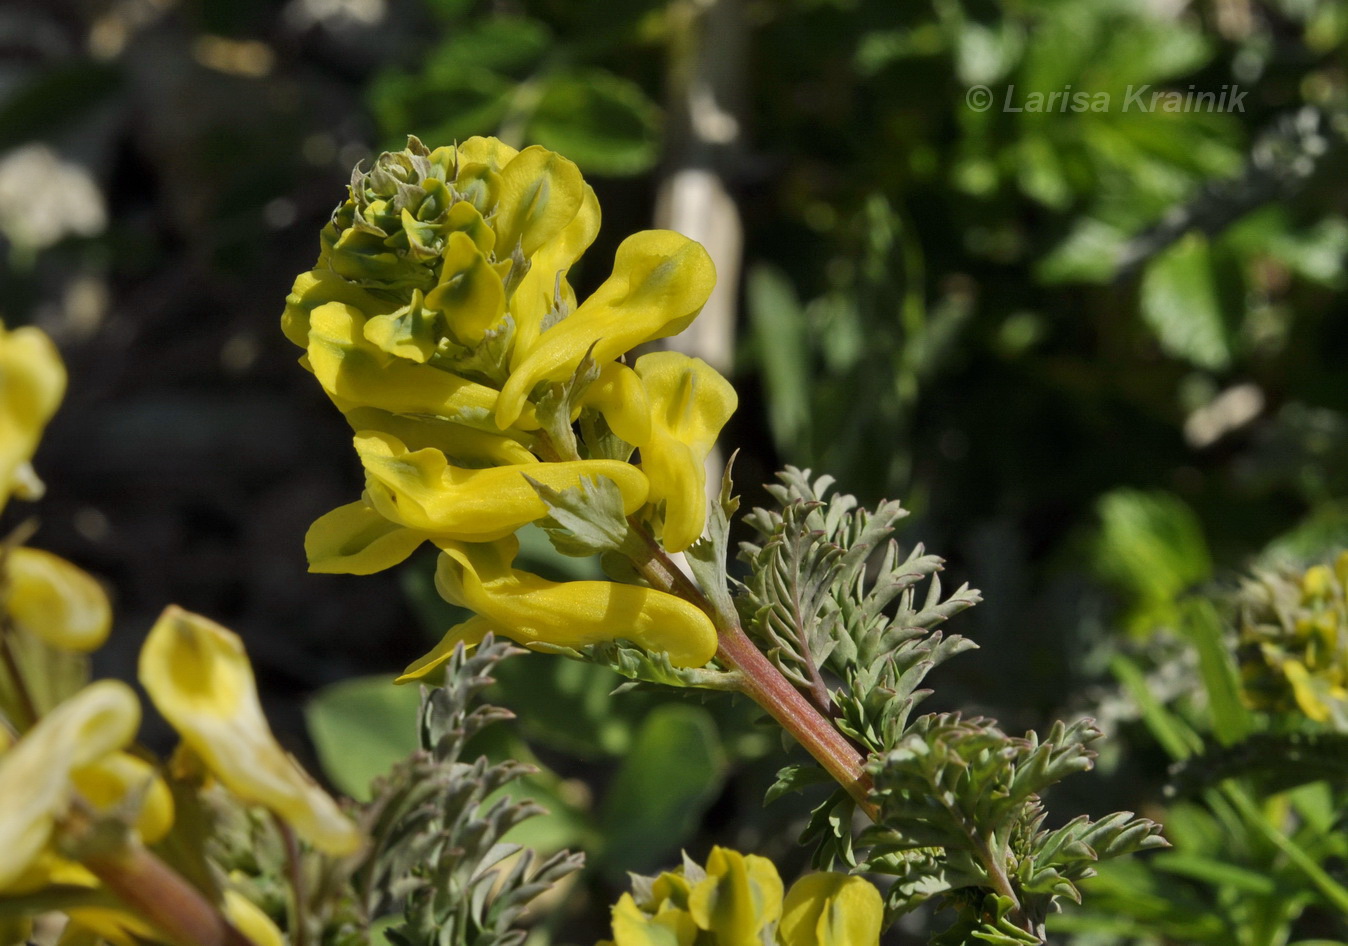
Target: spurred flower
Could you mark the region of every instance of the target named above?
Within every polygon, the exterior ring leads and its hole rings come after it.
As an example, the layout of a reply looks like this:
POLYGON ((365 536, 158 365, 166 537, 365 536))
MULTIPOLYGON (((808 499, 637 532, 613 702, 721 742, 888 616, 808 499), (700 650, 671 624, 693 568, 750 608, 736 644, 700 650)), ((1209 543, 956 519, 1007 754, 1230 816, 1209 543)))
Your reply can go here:
POLYGON ((77 792, 75 774, 97 764, 131 742, 139 726, 140 708, 132 689, 121 682, 108 680, 92 684, 51 710, 0 757, 0 851, 0 892, 19 882, 44 855, 60 820, 65 817, 77 792))
POLYGON ((139 680, 161 714, 220 782, 240 799, 269 808, 315 848, 338 857, 356 852, 363 842, 358 828, 277 742, 263 714, 251 666, 238 636, 207 619, 170 605, 152 628, 139 657, 139 680))
POLYGON ((436 578, 437 589, 446 600, 477 612, 475 617, 452 628, 432 652, 409 667, 399 679, 399 683, 422 677, 450 658, 456 643, 475 644, 489 631, 524 644, 543 643, 574 647, 616 639, 627 639, 647 649, 666 652, 674 666, 703 666, 714 654, 718 645, 714 625, 704 612, 680 598, 650 588, 605 581, 554 582, 512 567, 520 544, 513 536, 488 544, 443 542, 436 578))
POLYGON ((0 510, 12 494, 27 500, 39 498, 43 488, 30 463, 44 429, 62 399, 66 385, 66 371, 51 340, 37 328, 23 327, 10 331, 0 324, 0 510))

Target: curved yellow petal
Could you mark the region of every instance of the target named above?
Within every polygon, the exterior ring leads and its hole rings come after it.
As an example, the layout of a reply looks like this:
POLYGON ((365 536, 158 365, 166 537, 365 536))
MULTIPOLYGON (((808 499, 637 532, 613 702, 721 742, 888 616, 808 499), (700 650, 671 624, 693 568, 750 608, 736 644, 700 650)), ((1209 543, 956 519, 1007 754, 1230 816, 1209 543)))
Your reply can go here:
POLYGON ((103 644, 110 632, 112 621, 111 607, 103 588, 92 576, 60 557, 38 549, 19 547, 9 553, 7 567, 10 589, 5 604, 17 627, 58 649, 83 653, 93 651, 103 644))
POLYGON ((498 171, 502 168, 520 152, 516 149, 505 144, 494 136, 474 136, 454 146, 453 151, 461 167, 468 164, 484 164, 493 169, 498 171))
MULTIPOLYGON (((498 393, 491 388, 434 367, 391 356, 368 341, 364 335, 365 316, 355 307, 337 301, 319 306, 311 312, 308 351, 309 366, 326 391, 334 397, 357 406, 367 406, 397 413, 426 414, 467 422, 489 418, 496 408, 498 393)), ((518 419, 521 427, 538 427, 526 414, 518 419)))
POLYGON ((46 334, 35 328, 23 327, 9 332, 0 324, 0 510, 11 494, 32 500, 41 495, 42 485, 29 464, 44 429, 63 397, 67 379, 65 368, 54 345, 46 334))
POLYGON ((612 928, 615 946, 692 946, 697 940, 698 930, 693 920, 687 913, 680 911, 663 911, 653 916, 642 911, 630 894, 624 893, 614 907, 612 914, 612 928))
POLYGON ((100 812, 109 812, 125 803, 128 798, 139 793, 139 806, 134 827, 145 843, 154 843, 166 835, 172 826, 175 810, 172 793, 156 768, 145 760, 125 752, 115 752, 72 773, 74 783, 81 797, 100 812))
POLYGON ((618 362, 610 362, 602 365, 598 377, 584 392, 581 405, 596 409, 603 414, 610 429, 628 443, 640 447, 649 442, 652 430, 650 405, 641 378, 630 368, 618 362))
POLYGON ((356 435, 355 446, 367 473, 367 494, 373 507, 386 518, 414 530, 460 541, 491 541, 509 535, 522 526, 547 515, 548 509, 525 476, 558 490, 577 486, 582 478, 608 477, 614 481, 623 496, 624 509, 629 515, 643 504, 648 490, 644 475, 632 465, 607 459, 503 466, 484 469, 464 469, 449 464, 443 453, 433 449, 410 451, 397 438, 371 430, 356 435))
POLYGON ((555 582, 509 567, 519 544, 512 538, 489 544, 443 542, 436 578, 437 589, 446 600, 475 611, 482 621, 451 630, 450 650, 457 640, 474 641, 468 636, 490 630, 524 644, 545 643, 574 647, 623 638, 651 651, 667 653, 674 666, 703 666, 717 651, 716 627, 705 613, 685 600, 651 588, 604 581, 555 582))
POLYGON ((707 498, 705 464, 718 435, 738 405, 734 387, 705 362, 675 351, 648 353, 637 360, 633 369, 642 382, 651 406, 651 436, 641 450, 641 466, 651 483, 650 502, 665 502, 662 542, 672 552, 682 551, 699 538, 705 525, 707 498))
POLYGON ((495 414, 497 426, 504 429, 516 423, 534 386, 543 381, 563 381, 569 378, 593 346, 593 358, 601 364, 613 360, 639 344, 678 333, 699 313, 715 284, 715 269, 706 251, 699 244, 671 231, 653 230, 630 235, 618 248, 612 275, 571 315, 540 334, 530 349, 523 353, 503 388, 495 414))
POLYGON ((878 946, 884 914, 883 901, 878 890, 862 877, 834 872, 822 872, 804 876, 795 882, 786 895, 778 935, 781 946, 878 946))
POLYGON ((140 654, 138 678, 158 710, 219 781, 241 799, 266 807, 290 824, 298 835, 320 850, 338 857, 356 852, 363 842, 358 828, 277 743, 262 712, 251 667, 239 637, 208 619, 170 605, 152 628, 140 654))
POLYGON ((714 932, 720 946, 761 946, 763 929, 769 929, 781 917, 783 886, 775 867, 770 860, 754 855, 746 855, 719 846, 713 848, 706 865, 706 878, 694 885, 689 897, 689 911, 700 929, 714 932))
POLYGON ((388 434, 403 442, 409 450, 437 449, 459 465, 473 467, 530 464, 539 462, 526 446, 514 437, 501 433, 492 433, 429 415, 396 414, 375 408, 355 408, 345 411, 346 419, 353 432, 372 430, 388 434))
POLYGON ((525 353, 531 349, 542 331, 543 322, 558 301, 572 310, 576 307, 574 292, 565 280, 569 270, 594 241, 600 227, 601 211, 593 188, 586 184, 581 205, 573 220, 558 235, 543 246, 532 256, 530 269, 519 283, 510 301, 510 311, 515 323, 515 334, 510 363, 512 370, 522 361, 525 353))
POLYGON ((119 681, 105 680, 91 684, 52 710, 0 757, 0 852, 0 892, 18 880, 45 851, 58 819, 63 817, 74 793, 73 773, 98 761, 131 743, 140 722, 140 708, 132 689, 119 681))
POLYGON ((318 573, 368 575, 390 568, 405 561, 428 537, 386 519, 365 503, 357 501, 337 508, 323 515, 311 525, 305 536, 304 544, 310 572, 318 573))
POLYGON ((467 620, 456 625, 448 631, 429 653, 413 662, 393 681, 398 685, 421 680, 428 676, 451 658, 457 645, 461 643, 468 647, 478 644, 490 632, 501 634, 500 630, 493 625, 491 621, 479 615, 475 615, 467 620))
POLYGON ((250 900, 234 889, 225 889, 223 896, 223 911, 232 924, 255 946, 287 946, 287 940, 268 915, 250 900))
POLYGON ((500 170, 500 187, 492 226, 497 235, 496 254, 498 259, 508 259, 518 245, 527 259, 542 246, 560 234, 580 211, 584 198, 584 182, 576 164, 557 154, 535 145, 524 149, 508 161, 500 170))
POLYGON ((296 279, 286 300, 282 318, 282 329, 287 339, 301 348, 307 348, 309 343, 310 317, 313 310, 323 304, 337 302, 353 306, 368 317, 387 311, 391 305, 329 270, 320 268, 302 273, 296 279))
POLYGON ((458 342, 470 347, 481 343, 487 331, 497 326, 505 313, 505 291, 501 278, 469 236, 461 232, 453 232, 449 236, 439 283, 426 297, 426 307, 443 313, 445 324, 458 342))

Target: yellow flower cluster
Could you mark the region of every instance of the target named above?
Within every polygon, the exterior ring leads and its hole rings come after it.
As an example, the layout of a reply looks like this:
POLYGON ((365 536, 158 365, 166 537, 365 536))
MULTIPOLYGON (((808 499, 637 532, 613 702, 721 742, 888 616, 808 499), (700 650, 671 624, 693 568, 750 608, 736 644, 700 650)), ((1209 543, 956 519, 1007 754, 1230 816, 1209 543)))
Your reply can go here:
POLYGON ((1241 670, 1245 698, 1253 707, 1277 711, 1297 709, 1311 719, 1348 732, 1348 552, 1342 552, 1332 564, 1316 564, 1297 576, 1266 575, 1247 583, 1241 592, 1242 608, 1240 636, 1241 670))
POLYGON ((638 894, 624 894, 613 910, 613 938, 597 946, 763 946, 766 942, 784 946, 877 946, 883 923, 883 903, 879 891, 862 877, 832 872, 815 873, 802 877, 783 895, 783 884, 773 863, 765 858, 715 846, 704 868, 688 860, 677 870, 661 874, 652 881, 638 881, 638 894))
POLYGON ((716 652, 716 632, 705 614, 658 590, 598 581, 553 583, 512 568, 516 530, 549 514, 534 484, 559 491, 605 480, 616 487, 623 513, 651 529, 668 552, 684 551, 703 533, 707 512, 705 461, 737 403, 731 385, 704 362, 675 352, 653 352, 624 363, 632 348, 682 331, 700 311, 715 283, 714 267, 703 247, 672 231, 644 231, 626 238, 617 249, 612 274, 586 299, 578 301, 567 276, 600 229, 597 199, 572 162, 537 146, 518 151, 490 137, 430 151, 413 138, 403 152, 382 154, 370 171, 354 173, 348 196, 324 231, 315 268, 297 277, 282 317, 283 331, 305 353, 301 360, 351 425, 366 481, 363 497, 316 520, 305 540, 312 571, 365 574, 392 567, 429 539, 443 551, 438 585, 447 599, 475 610, 477 617, 451 630, 434 654, 409 668, 404 680, 429 673, 458 641, 475 642, 488 630, 520 641, 580 645, 619 637, 667 654, 676 666, 701 666, 716 652))
MULTIPOLYGON (((100 583, 68 561, 38 549, 12 545, 0 546, 0 643, 7 655, 0 678, 0 898, 31 894, 57 884, 68 890, 96 890, 101 882, 82 860, 92 826, 105 819, 123 823, 133 844, 151 844, 167 836, 176 822, 173 795, 159 768, 132 746, 142 717, 135 691, 117 680, 88 682, 87 654, 102 645, 111 629, 111 608, 100 583)), ((353 854, 364 843, 356 826, 278 745, 262 714, 252 671, 237 636, 203 618, 170 607, 151 630, 141 653, 139 679, 153 703, 210 773, 242 802, 269 808, 314 848, 333 855, 353 854)), ((49 339, 32 328, 7 332, 0 326, 0 503, 12 494, 30 499, 38 489, 30 462, 43 428, 58 404, 65 385, 65 371, 49 339)), ((130 911, 97 904, 68 909, 72 925, 118 945, 163 940, 163 936, 130 911)), ((260 911, 238 895, 225 892, 223 910, 259 943, 281 943, 281 936, 260 911)), ((0 938, 24 931, 1 923, 0 938)))

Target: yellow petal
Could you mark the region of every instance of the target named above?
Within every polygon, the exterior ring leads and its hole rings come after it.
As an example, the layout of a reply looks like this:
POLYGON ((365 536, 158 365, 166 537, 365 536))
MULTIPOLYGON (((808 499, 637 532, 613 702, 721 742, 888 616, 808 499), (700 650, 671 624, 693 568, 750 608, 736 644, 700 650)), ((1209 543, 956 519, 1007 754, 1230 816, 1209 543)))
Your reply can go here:
MULTIPOLYGON (((345 411, 345 417, 353 432, 372 430, 388 434, 402 441, 409 450, 437 449, 459 465, 473 467, 531 464, 539 462, 526 446, 514 437, 499 432, 492 433, 429 415, 396 414, 374 408, 355 408, 345 411)), ((527 434, 519 433, 518 436, 528 438, 527 434)))
POLYGON ((864 878, 835 872, 823 872, 808 875, 797 880, 786 894, 778 937, 782 946, 877 946, 881 932, 884 912, 882 898, 878 890, 864 878))
POLYGON ((58 649, 86 653, 102 645, 110 632, 112 619, 111 608, 105 592, 95 579, 66 560, 42 550, 20 547, 12 550, 8 556, 9 596, 6 604, 11 616, 18 627, 58 649))
POLYGON ((297 834, 319 850, 337 856, 354 853, 363 843, 358 828, 281 747, 271 732, 260 705, 252 670, 239 637, 210 620, 170 605, 152 628, 139 657, 139 680, 162 715, 220 782, 243 801, 265 806, 291 825, 297 834))
POLYGON ((600 208, 593 189, 586 183, 580 210, 559 235, 540 248, 530 259, 530 269, 519 283, 510 301, 510 310, 515 323, 515 335, 511 361, 512 371, 523 359, 524 353, 531 349, 542 330, 543 322, 558 301, 573 311, 575 307, 574 292, 566 281, 568 271, 594 241, 600 226, 600 208))
POLYGON ((307 348, 309 343, 310 317, 313 310, 326 303, 338 302, 350 305, 370 317, 392 308, 389 304, 327 269, 316 269, 300 274, 296 279, 286 301, 282 319, 282 328, 286 338, 301 348, 307 348))
POLYGON ((426 297, 426 306, 444 314, 445 323, 458 342, 471 348, 481 342, 487 331, 499 324, 505 312, 505 294, 502 280, 469 236, 461 232, 452 232, 449 236, 439 283, 426 297))
POLYGON ((29 465, 44 429, 62 399, 66 384, 66 372, 56 348, 46 334, 35 328, 23 327, 10 332, 0 325, 0 510, 11 494, 32 500, 41 495, 41 484, 29 465))
POLYGON ((1329 707, 1318 690, 1315 679, 1311 676, 1303 663, 1296 659, 1287 659, 1281 667, 1293 691, 1294 698, 1298 706, 1307 717, 1317 722, 1328 722, 1332 715, 1329 707))
POLYGON ((630 235, 618 248, 612 275, 573 313, 538 336, 531 348, 523 354, 504 387, 496 411, 496 424, 503 430, 516 422, 534 385, 544 381, 563 381, 569 379, 592 346, 596 362, 609 362, 641 343, 675 334, 685 328, 702 308, 715 283, 715 269, 702 246, 672 231, 652 230, 630 235))
POLYGON ((638 359, 633 369, 643 383, 651 408, 651 436, 641 451, 641 466, 651 483, 650 503, 665 502, 662 542, 671 552, 683 551, 701 535, 705 524, 707 501, 705 463, 719 433, 738 405, 734 387, 705 362, 673 351, 649 353, 638 359))
POLYGON ((771 927, 781 917, 783 886, 775 867, 770 860, 754 855, 746 855, 719 846, 713 848, 706 865, 707 877, 693 886, 689 900, 689 910, 700 929, 715 932, 719 946, 761 946, 761 930, 771 927))
POLYGON ((90 685, 49 712, 11 748, 0 757, 0 849, 0 891, 17 881, 44 852, 58 819, 64 816, 74 792, 73 773, 126 746, 134 737, 140 721, 140 709, 132 689, 119 681, 105 680, 90 685))
POLYGON ((260 908, 240 893, 232 889, 225 889, 223 896, 223 911, 232 924, 255 946, 287 946, 287 941, 270 917, 260 908))
POLYGON ((458 644, 462 643, 466 647, 471 647, 479 643, 490 632, 500 635, 501 631, 486 618, 476 615, 466 621, 452 627, 442 638, 430 652, 413 662, 393 681, 397 684, 404 684, 424 679, 441 666, 450 660, 458 644))
POLYGON ((456 145, 454 149, 459 165, 474 164, 484 164, 493 169, 498 171, 520 152, 516 149, 491 136, 474 136, 456 145))
POLYGON ((645 388, 640 378, 631 368, 616 362, 609 362, 601 367, 599 377, 586 390, 582 399, 583 406, 595 408, 603 414, 610 429, 628 443, 640 448, 649 441, 651 434, 651 414, 645 388))
POLYGON ((311 525, 305 536, 304 544, 310 572, 318 573, 369 575, 404 562, 428 537, 405 528, 386 519, 364 502, 355 502, 337 508, 322 516, 311 525))
POLYGON ((436 352, 439 342, 440 313, 432 307, 427 306, 420 290, 413 289, 411 303, 391 313, 376 315, 367 319, 362 331, 367 341, 387 354, 421 364, 426 363, 436 352))
MULTIPOLYGON (((308 357, 310 368, 329 395, 356 406, 367 406, 397 413, 427 414, 469 423, 489 417, 495 409, 499 394, 491 388, 428 365, 417 364, 388 355, 364 338, 365 316, 352 306, 335 302, 319 306, 311 312, 308 357)), ((538 424, 526 415, 519 420, 522 427, 536 429, 538 424)))
POLYGON ((374 508, 386 518, 420 532, 465 541, 491 541, 509 535, 522 526, 548 515, 546 506, 524 475, 558 490, 577 486, 582 478, 608 477, 614 481, 622 494, 625 512, 630 515, 644 503, 647 491, 645 477, 635 467, 618 461, 593 460, 515 465, 483 469, 463 469, 449 464, 443 453, 433 449, 409 451, 399 439, 373 430, 356 434, 355 446, 367 473, 367 493, 374 508))
POLYGON ((519 545, 512 537, 488 545, 440 541, 444 554, 440 557, 436 578, 437 589, 446 600, 472 610, 483 620, 457 626, 440 645, 450 650, 459 639, 474 644, 487 629, 523 644, 544 643, 573 647, 617 639, 626 639, 652 652, 665 652, 674 666, 704 666, 716 652, 717 640, 714 625, 703 611, 683 599, 650 588, 604 581, 554 582, 510 566, 519 545))
POLYGON ((577 165, 561 156, 536 145, 517 153, 500 171, 500 186, 493 226, 497 235, 496 252, 498 259, 507 259, 518 245, 527 259, 542 246, 560 234, 577 215, 584 199, 584 183, 577 165))
POLYGON ((72 777, 81 797, 99 811, 109 813, 125 804, 129 797, 139 796, 139 806, 134 826, 141 838, 147 843, 154 843, 168 833, 174 819, 174 804, 171 792, 155 767, 141 758, 125 752, 115 752, 73 772, 72 777))
POLYGON ((691 946, 695 943, 698 931, 692 919, 687 913, 676 911, 665 911, 655 916, 649 916, 638 907, 631 895, 624 893, 613 909, 612 927, 615 946, 691 946))

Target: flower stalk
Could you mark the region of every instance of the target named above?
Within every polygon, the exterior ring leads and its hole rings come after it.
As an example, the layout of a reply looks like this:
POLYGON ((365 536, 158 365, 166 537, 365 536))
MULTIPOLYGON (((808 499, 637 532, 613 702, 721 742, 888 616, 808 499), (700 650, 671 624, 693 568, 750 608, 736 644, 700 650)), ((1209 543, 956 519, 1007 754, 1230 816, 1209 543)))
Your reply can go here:
POLYGON ((632 562, 652 586, 690 601, 708 613, 716 626, 718 638, 717 657, 740 675, 740 691, 754 701, 806 749, 847 792, 872 821, 878 820, 878 810, 870 798, 872 786, 870 777, 864 770, 864 759, 858 749, 773 666, 742 629, 737 614, 721 614, 655 540, 639 521, 628 519, 633 532, 642 539, 640 554, 632 562))

